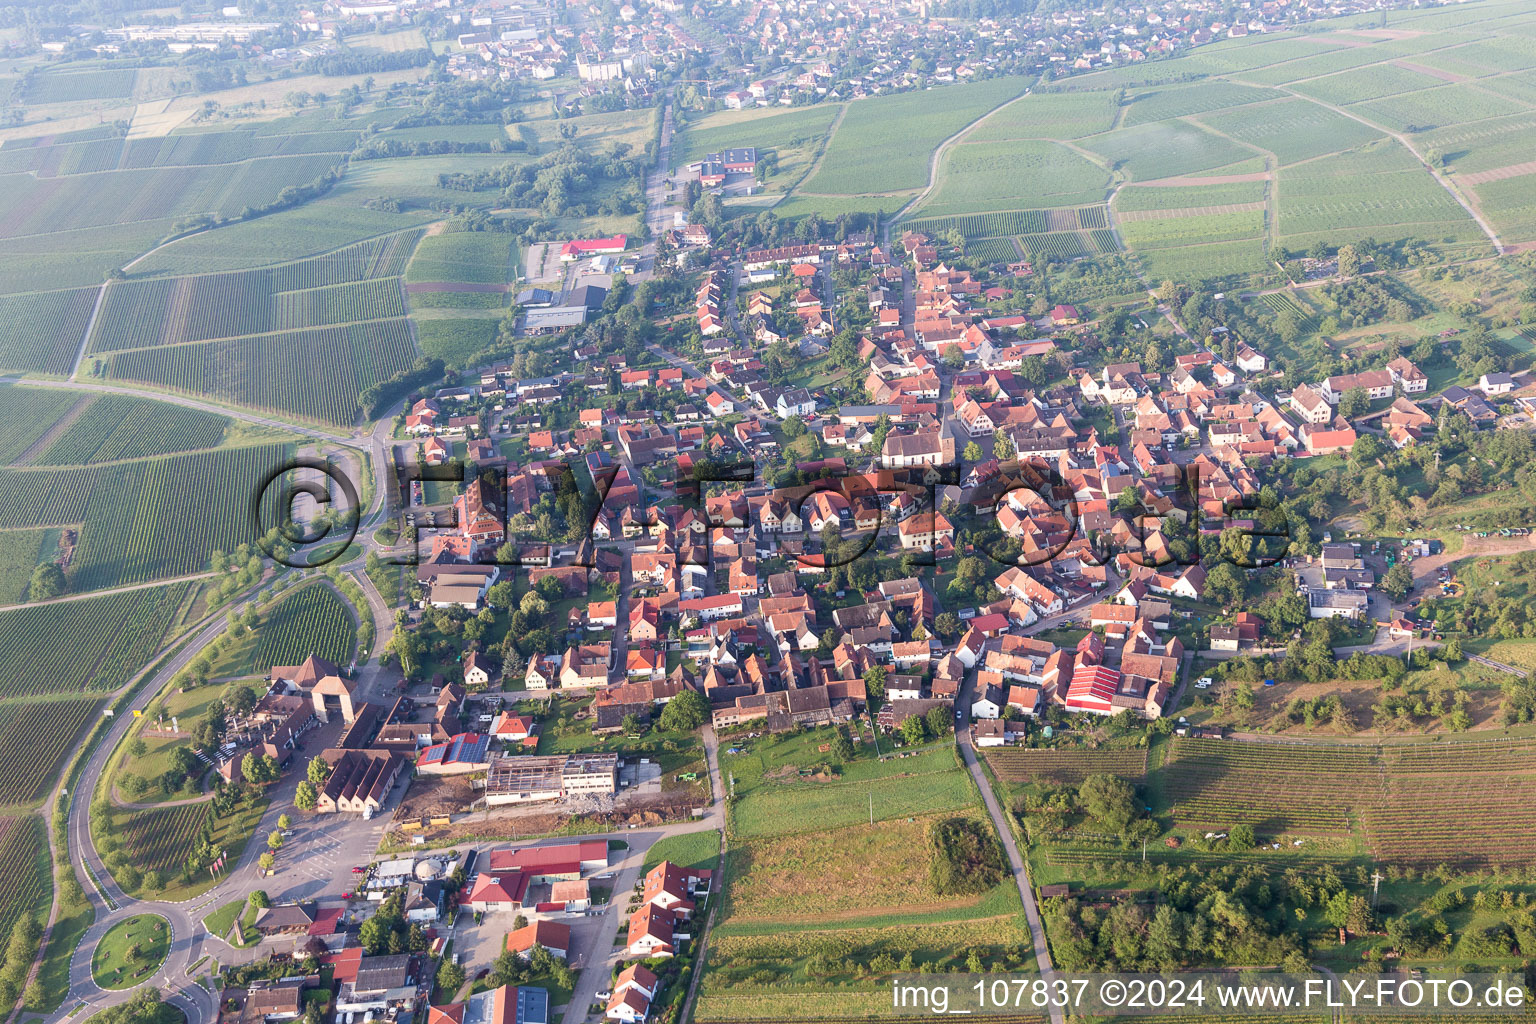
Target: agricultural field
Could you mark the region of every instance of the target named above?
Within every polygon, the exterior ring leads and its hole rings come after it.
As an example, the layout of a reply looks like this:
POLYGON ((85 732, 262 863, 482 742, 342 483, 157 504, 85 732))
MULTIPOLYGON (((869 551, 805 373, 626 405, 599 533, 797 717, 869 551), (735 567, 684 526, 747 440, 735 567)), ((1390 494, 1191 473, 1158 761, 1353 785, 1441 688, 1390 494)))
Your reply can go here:
POLYGON ((1415 137, 1415 143, 1421 147, 1421 152, 1437 154, 1448 168, 1460 175, 1468 176, 1523 165, 1531 159, 1528 141, 1531 132, 1536 129, 1536 114, 1524 113, 1519 115, 1478 121, 1423 133, 1415 137))
POLYGON ((165 885, 152 893, 141 886, 129 892, 141 898, 184 899, 210 889, 216 880, 206 870, 186 884, 179 877, 197 837, 208 828, 213 846, 226 852, 231 866, 237 863, 266 806, 264 799, 253 806, 243 805, 228 815, 210 819, 210 804, 206 802, 137 810, 111 806, 110 834, 119 839, 119 848, 138 872, 158 871, 165 885))
POLYGON ((1018 258, 1019 252, 1010 238, 980 238, 966 240, 965 253, 973 259, 988 263, 1012 262, 1018 258))
POLYGON ((1224 826, 1246 821, 1265 834, 1331 835, 1358 839, 1384 862, 1434 864, 1442 862, 1486 866, 1526 864, 1536 852, 1536 829, 1519 810, 1517 793, 1528 789, 1536 773, 1536 745, 1528 740, 1451 741, 1387 746, 1247 743, 1228 741, 1173 739, 1163 767, 1150 776, 1158 809, 1181 827, 1224 826))
POLYGON ((1369 66, 1299 83, 1294 87, 1297 92, 1336 105, 1354 104, 1383 97, 1410 93, 1445 85, 1444 80, 1422 72, 1390 64, 1369 66))
POLYGON ((58 531, 46 529, 0 531, 0 606, 20 602, 24 597, 33 569, 55 551, 58 531))
POLYGON ((108 363, 109 376, 182 393, 207 396, 223 402, 288 414, 301 419, 348 426, 359 418, 358 395, 368 387, 411 365, 416 355, 407 320, 398 318, 225 340, 129 351, 113 355, 108 363))
POLYGON ((985 896, 941 897, 933 889, 928 873, 932 852, 928 833, 935 819, 929 815, 890 821, 855 825, 829 832, 818 832, 733 844, 727 856, 728 900, 726 916, 731 927, 751 922, 785 925, 847 920, 875 915, 962 913, 979 905, 985 896))
POLYGON ((0 192, 0 239, 210 213, 226 217, 238 216, 244 209, 272 203, 283 188, 308 182, 329 171, 338 162, 335 155, 311 154, 253 159, 240 164, 119 170, 41 178, 24 175, 3 176, 4 190, 0 192))
POLYGON ((1109 182, 1108 174, 1083 157, 1056 143, 1039 141, 963 143, 951 147, 945 155, 938 175, 939 187, 923 205, 918 215, 926 217, 980 213, 1021 205, 1036 207, 1076 206, 1104 201, 1109 182))
POLYGON ((1201 115, 1202 123, 1240 142, 1272 153, 1282 166, 1357 147, 1382 137, 1380 132, 1358 121, 1303 99, 1287 98, 1263 106, 1201 115))
POLYGON ((1186 116, 1280 98, 1281 94, 1273 90, 1217 80, 1178 87, 1164 87, 1153 90, 1139 91, 1129 98, 1123 124, 1129 127, 1151 122, 1186 116))
POLYGON ((1433 243, 1475 241, 1483 237, 1475 222, 1413 156, 1396 143, 1384 142, 1281 170, 1278 183, 1280 243, 1294 249, 1304 249, 1319 237, 1332 243, 1371 235, 1381 241, 1416 239, 1433 243))
POLYGON ((252 539, 249 502, 263 475, 282 464, 292 453, 286 445, 266 445, 216 450, 149 460, 74 469, 32 469, 0 471, 0 528, 79 524, 80 539, 67 573, 72 591, 77 592, 204 571, 212 550, 229 551, 252 539))
POLYGON ((32 388, 13 385, 0 385, 0 407, 5 413, 4 421, 0 423, 0 464, 11 464, 33 447, 55 421, 81 399, 81 393, 50 389, 32 388))
POLYGON ((1532 188, 1532 178, 1518 177, 1484 183, 1476 187, 1480 210, 1505 242, 1526 241, 1536 237, 1536 194, 1532 188))
POLYGON ((368 241, 377 241, 411 225, 409 217, 357 207, 348 209, 313 203, 248 221, 222 226, 215 231, 198 233, 180 239, 144 257, 132 267, 135 276, 203 274, 262 268, 278 263, 304 261, 368 241))
POLYGON ((450 366, 465 367, 474 355, 485 350, 496 338, 498 321, 490 319, 419 319, 417 323, 418 343, 423 354, 443 359, 450 366))
POLYGON ((1185 121, 1159 121, 1119 130, 1082 141, 1084 147, 1102 156, 1117 169, 1138 182, 1182 175, 1235 163, 1252 155, 1252 151, 1185 121))
POLYGON ((1127 186, 1120 189, 1111 205, 1117 214, 1157 211, 1178 211, 1219 206, 1263 202, 1266 194, 1266 181, 1257 180, 1182 187, 1145 187, 1127 186))
POLYGON ((453 232, 423 237, 418 244, 404 273, 407 283, 429 282, 506 283, 517 265, 517 252, 511 235, 497 232, 453 232))
POLYGON ((106 393, 94 398, 66 429, 31 464, 49 466, 82 465, 186 452, 216 447, 224 440, 230 421, 222 416, 156 401, 106 393))
POLYGON ((96 299, 97 289, 93 287, 47 292, 29 292, 0 295, 0 369, 63 376, 70 374, 96 299))
POLYGON ((1208 243, 1203 245, 1139 250, 1137 255, 1148 277, 1154 280, 1211 280, 1272 275, 1274 270, 1265 253, 1262 237, 1237 241, 1208 243))
POLYGON ((1046 258, 1057 260, 1071 260, 1090 255, 1096 251, 1095 244, 1078 232, 1054 232, 1024 235, 1019 237, 1019 243, 1030 257, 1037 259, 1046 258))
POLYGON ((1107 773, 1130 779, 1140 778, 1146 774, 1147 754, 1144 749, 1116 749, 1094 750, 1062 749, 1032 749, 1013 747, 985 751, 985 759, 999 780, 1008 783, 1043 781, 1065 784, 1078 784, 1090 774, 1107 773))
POLYGON ((1348 109, 1394 131, 1413 133, 1466 122, 1520 113, 1528 109, 1525 105, 1483 89, 1474 84, 1461 83, 1444 85, 1407 94, 1394 94, 1378 99, 1351 105, 1348 109))
POLYGON ((1064 92, 1060 93, 1032 93, 1011 102, 983 120, 964 135, 964 142, 986 142, 1028 139, 1075 139, 1109 130, 1113 125, 1117 110, 1112 92, 1064 92))
POLYGON ((73 750, 81 734, 97 713, 102 701, 95 697, 66 696, 53 699, 23 699, 0 702, 0 807, 32 803, 43 797, 54 782, 60 764, 73 750))
POLYGON ((8 937, 17 919, 24 913, 46 913, 51 892, 51 865, 47 847, 44 821, 40 816, 31 814, 0 818, 0 929, 8 937))
POLYGON ((843 826, 870 820, 880 821, 915 814, 970 806, 977 799, 969 775, 960 767, 952 746, 943 745, 924 748, 907 757, 859 758, 834 770, 831 755, 820 754, 809 745, 812 738, 830 743, 830 732, 821 730, 786 740, 760 738, 742 755, 726 755, 722 768, 734 776, 737 798, 731 809, 730 832, 734 838, 749 839, 843 826))
POLYGON ((408 230, 347 247, 314 258, 251 271, 179 277, 133 279, 109 284, 89 347, 92 354, 404 316, 403 298, 398 279, 421 232, 408 230))
POLYGON ((1128 246, 1138 252, 1150 249, 1196 246, 1216 242, 1261 238, 1264 230, 1264 210, 1258 209, 1227 213, 1196 213, 1133 219, 1121 218, 1120 233, 1128 246))
POLYGON ((187 594, 188 584, 169 584, 163 587, 148 588, 74 601, 0 611, 0 701, 40 695, 91 693, 105 695, 127 682, 160 647, 187 594))
POLYGON ((54 71, 33 75, 18 98, 22 102, 33 105, 115 99, 126 98, 133 91, 136 70, 132 68, 81 71, 54 71))
POLYGON ((802 187, 805 192, 850 195, 882 193, 923 187, 927 182, 930 157, 939 144, 999 105, 1020 94, 1028 83, 1024 78, 1008 77, 937 89, 870 98, 852 103, 829 144, 816 172, 802 187), (901 133, 889 130, 892 123, 903 125, 901 133))
POLYGON ((273 666, 299 664, 308 656, 315 655, 344 667, 350 661, 356 646, 357 624, 350 606, 328 585, 317 582, 285 596, 264 615, 264 621, 258 629, 254 653, 254 668, 263 672, 273 666))

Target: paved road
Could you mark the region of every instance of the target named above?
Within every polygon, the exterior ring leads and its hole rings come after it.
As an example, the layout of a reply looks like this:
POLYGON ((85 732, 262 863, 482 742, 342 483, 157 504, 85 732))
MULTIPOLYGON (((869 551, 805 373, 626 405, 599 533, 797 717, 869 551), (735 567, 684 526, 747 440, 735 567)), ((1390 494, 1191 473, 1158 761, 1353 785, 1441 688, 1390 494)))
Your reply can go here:
MULTIPOLYGON (((1034 950, 1037 966, 1042 978, 1049 982, 1054 979, 1054 970, 1027 863, 1020 854, 1005 809, 1001 807, 975 753, 970 726, 969 708, 975 683, 974 674, 970 672, 968 682, 962 688, 960 702, 962 716, 957 725, 956 736, 961 755, 980 792, 994 826, 1002 841, 1009 863, 1011 872, 1022 900, 1034 950)), ((1050 1006, 1051 1024, 1066 1024, 1062 1009, 1054 1003, 1050 1006)))

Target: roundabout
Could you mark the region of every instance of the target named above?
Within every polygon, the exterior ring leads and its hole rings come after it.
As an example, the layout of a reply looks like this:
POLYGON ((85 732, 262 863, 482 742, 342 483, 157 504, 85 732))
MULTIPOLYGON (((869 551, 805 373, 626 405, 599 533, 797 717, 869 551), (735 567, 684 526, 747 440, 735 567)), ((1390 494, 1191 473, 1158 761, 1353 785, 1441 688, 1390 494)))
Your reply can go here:
POLYGON ((166 959, 171 948, 172 930, 167 919, 156 914, 146 913, 130 917, 116 924, 102 937, 93 954, 91 963, 93 980, 104 989, 119 990, 133 988, 147 983, 166 959))

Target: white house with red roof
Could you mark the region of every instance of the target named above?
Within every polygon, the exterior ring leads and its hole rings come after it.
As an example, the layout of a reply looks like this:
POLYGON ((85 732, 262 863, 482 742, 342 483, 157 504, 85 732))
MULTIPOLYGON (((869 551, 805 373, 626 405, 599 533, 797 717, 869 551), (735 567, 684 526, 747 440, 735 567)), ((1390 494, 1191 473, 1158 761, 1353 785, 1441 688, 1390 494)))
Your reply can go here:
POLYGON ((627 245, 627 235, 619 234, 611 237, 592 239, 576 239, 565 242, 560 251, 560 260, 569 262, 597 255, 622 253, 627 245))
POLYGON ((659 978, 642 964, 633 964, 620 973, 614 985, 606 1007, 605 1016, 612 1020, 633 1024, 644 1019, 659 987, 659 978))

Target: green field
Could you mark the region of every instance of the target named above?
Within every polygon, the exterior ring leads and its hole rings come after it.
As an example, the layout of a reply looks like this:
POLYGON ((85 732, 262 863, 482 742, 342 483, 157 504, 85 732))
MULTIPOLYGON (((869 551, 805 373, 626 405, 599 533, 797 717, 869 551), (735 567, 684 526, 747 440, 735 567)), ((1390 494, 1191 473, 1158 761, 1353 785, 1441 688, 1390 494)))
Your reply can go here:
POLYGON ((222 442, 231 421, 224 417, 202 411, 134 397, 108 394, 97 396, 33 463, 39 465, 80 465, 185 452, 215 447, 222 442))
POLYGON ((50 426, 82 397, 81 393, 50 389, 32 388, 0 384, 0 407, 6 415, 0 425, 0 464, 12 464, 48 431, 50 426))
POLYGON ((466 367, 470 358, 487 348, 496 337, 498 321, 489 319, 423 319, 416 322, 419 344, 423 354, 440 358, 450 366, 466 367))
POLYGON ((1231 164, 1253 155, 1250 150, 1186 122, 1169 121, 1149 123, 1084 140, 1082 146, 1102 156, 1133 179, 1142 181, 1187 174, 1231 164))
POLYGON ((16 603, 22 600, 32 572, 36 565, 55 553, 58 531, 46 529, 0 531, 0 605, 16 603))
POLYGON ((1478 240, 1482 234, 1466 212, 1410 153, 1395 143, 1385 141, 1363 149, 1281 169, 1278 184, 1281 242, 1291 248, 1305 248, 1315 239, 1335 240, 1373 236, 1382 241, 1411 237, 1430 242, 1478 240))
POLYGON ((1300 93, 1337 105, 1356 103, 1388 96, 1405 94, 1444 85, 1444 81, 1421 72, 1388 64, 1370 66, 1300 83, 1294 87, 1300 93))
POLYGON ((939 143, 1022 91, 1028 83, 1022 78, 1000 78, 962 85, 877 97, 852 103, 834 135, 815 174, 802 186, 805 192, 856 195, 889 192, 922 187, 927 183, 930 156, 939 143), (902 124, 901 132, 890 131, 891 124, 902 124))
POLYGON ((210 397, 223 402, 283 413, 302 419, 347 426, 359 417, 358 395, 369 386, 411 366, 416 354, 406 318, 397 318, 207 342, 125 351, 112 356, 107 364, 110 376, 176 392, 210 397))
POLYGON ((797 766, 814 762, 815 756, 800 739, 777 741, 763 739, 754 741, 748 755, 726 756, 721 769, 734 776, 737 798, 731 805, 731 835, 744 838, 789 834, 820 828, 835 828, 873 819, 884 820, 922 812, 964 807, 976 800, 973 784, 950 746, 929 747, 913 758, 890 758, 882 762, 864 757, 842 767, 842 775, 830 780, 810 779, 798 775, 797 766))
POLYGON ((1473 84, 1462 83, 1446 85, 1405 94, 1390 94, 1378 99, 1351 105, 1350 110, 1392 130, 1403 132, 1417 132, 1484 119, 1520 113, 1528 109, 1524 104, 1498 95, 1473 84))
POLYGON ((88 351, 95 353, 267 333, 405 315, 399 280, 420 232, 406 231, 346 247, 314 258, 251 271, 130 280, 109 285, 88 351))
POLYGON ((1212 128, 1248 145, 1273 153, 1280 164, 1284 165, 1356 147, 1381 137, 1381 133, 1353 119, 1302 99, 1284 99, 1260 107, 1202 115, 1201 121, 1212 128))
POLYGON ((665 860, 689 868, 714 868, 720 852, 720 832, 714 829, 667 837, 658 841, 647 850, 642 867, 644 871, 665 860))
POLYGON ((1247 181, 1192 187, 1123 187, 1116 196, 1112 206, 1117 213, 1184 210, 1213 206, 1259 202, 1265 199, 1266 185, 1265 181, 1247 181))
POLYGON ((0 807, 31 803, 42 798, 53 785, 60 765, 74 749, 81 735, 97 714, 102 702, 96 697, 60 697, 53 699, 33 699, 29 696, 0 703, 0 807))
POLYGON ((0 295, 0 369, 65 376, 70 373, 96 298, 97 288, 77 288, 69 290, 0 295))
POLYGON ((161 644, 187 594, 187 584, 169 584, 163 587, 149 588, 74 601, 0 611, 0 701, 32 696, 89 692, 102 695, 119 687, 144 665, 161 644))
POLYGON ((125 98, 132 92, 136 71, 132 68, 82 71, 61 71, 38 74, 31 79, 21 97, 27 104, 42 104, 73 102, 125 98))
POLYGON ((1112 127, 1117 110, 1112 94, 1105 92, 1084 92, 1080 93, 1033 93, 1011 102, 988 117, 965 135, 965 142, 1007 141, 1021 139, 1074 139, 1104 131, 1112 127))
POLYGON ((506 283, 513 274, 517 254, 511 235, 497 232, 452 232, 422 237, 405 271, 405 280, 412 283, 430 282, 506 283))
POLYGON ((20 815, 0 818, 0 928, 8 937, 16 920, 23 914, 38 914, 46 916, 51 892, 51 862, 46 841, 44 820, 39 815, 20 815))
POLYGON ((947 151, 939 175, 939 187, 916 214, 922 217, 970 214, 1009 208, 1075 206, 1104 201, 1109 180, 1106 172, 1078 154, 1056 143, 1040 141, 956 144, 947 151))
POLYGON ((1130 98, 1123 124, 1128 127, 1150 122, 1191 115, 1279 98, 1277 91, 1217 80, 1179 87, 1168 86, 1152 90, 1140 91, 1130 98))
POLYGON ((1234 213, 1206 214, 1128 221, 1122 221, 1120 228, 1122 237, 1128 246, 1138 252, 1145 249, 1175 247, 1262 237, 1264 226, 1264 214, 1261 210, 1234 213))
POLYGON ((73 469, 32 469, 0 471, 0 528, 79 524, 80 538, 68 573, 73 591, 82 591, 205 571, 212 550, 229 551, 254 539, 249 507, 262 475, 282 464, 292 452, 284 445, 222 449, 143 461, 73 469))
POLYGON ((311 584, 296 592, 288 594, 264 615, 264 621, 257 631, 257 640, 253 654, 255 670, 264 672, 274 666, 299 664, 308 656, 315 655, 344 667, 351 659, 356 646, 356 624, 353 613, 345 601, 326 584, 311 584))

